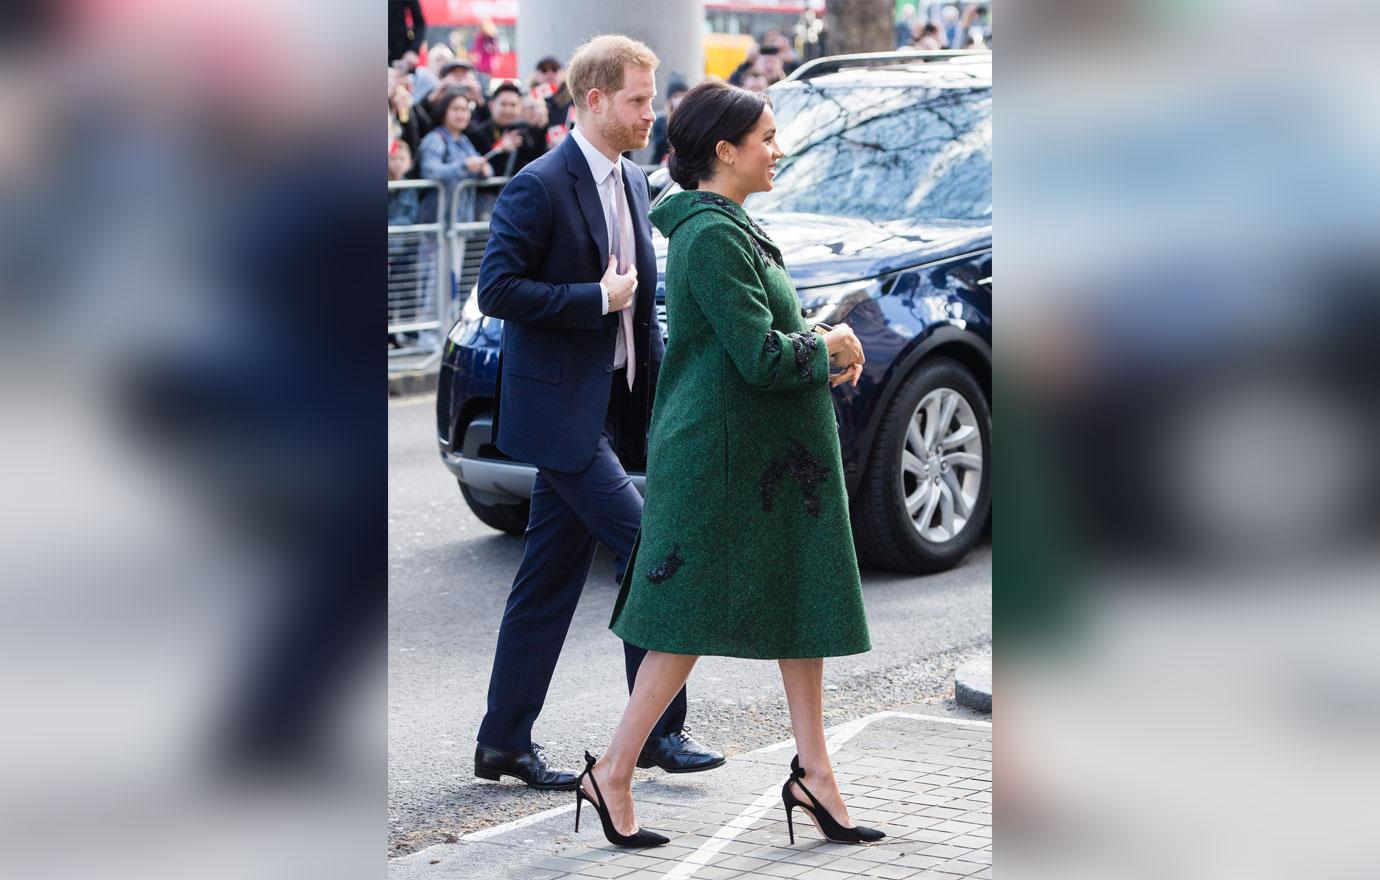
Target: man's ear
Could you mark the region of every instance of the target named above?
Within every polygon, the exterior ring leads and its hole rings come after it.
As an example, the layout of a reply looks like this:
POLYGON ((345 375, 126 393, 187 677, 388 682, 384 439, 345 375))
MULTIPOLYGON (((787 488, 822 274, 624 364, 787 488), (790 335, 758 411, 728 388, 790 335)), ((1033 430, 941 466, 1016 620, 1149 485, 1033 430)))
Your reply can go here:
POLYGON ((592 112, 602 112, 602 108, 604 96, 600 90, 596 88, 588 91, 586 95, 586 105, 592 112))

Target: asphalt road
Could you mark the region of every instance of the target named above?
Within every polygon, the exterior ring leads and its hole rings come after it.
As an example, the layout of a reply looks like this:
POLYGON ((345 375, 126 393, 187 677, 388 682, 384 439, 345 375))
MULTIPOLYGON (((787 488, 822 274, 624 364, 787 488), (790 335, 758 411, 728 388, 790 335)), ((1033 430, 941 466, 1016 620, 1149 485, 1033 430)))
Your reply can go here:
MULTIPOLYGON (((487 784, 472 777, 474 736, 484 711, 492 654, 505 599, 521 555, 521 538, 497 533, 473 518, 436 452, 433 396, 389 403, 389 850, 394 856, 564 803, 569 793, 538 793, 510 780, 487 784)), ((884 709, 928 700, 952 703, 952 671, 961 662, 991 650, 991 550, 984 542, 958 568, 939 575, 918 577, 863 571, 864 596, 874 650, 864 655, 826 660, 826 723, 833 724, 884 709)), ((616 593, 612 555, 600 548, 534 734, 560 766, 577 768, 584 750, 601 751, 626 702, 621 643, 606 627, 616 593)), ((790 731, 776 663, 704 657, 689 680, 690 728, 701 741, 731 755, 789 738, 790 731)))

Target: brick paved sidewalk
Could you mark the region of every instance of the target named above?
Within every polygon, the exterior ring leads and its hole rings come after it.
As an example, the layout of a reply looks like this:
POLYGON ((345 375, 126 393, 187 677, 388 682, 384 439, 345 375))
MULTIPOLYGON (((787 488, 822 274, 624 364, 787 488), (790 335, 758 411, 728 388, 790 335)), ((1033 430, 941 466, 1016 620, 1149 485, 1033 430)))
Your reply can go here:
POLYGON ((846 880, 857 877, 933 880, 991 877, 991 728, 988 722, 906 711, 877 714, 829 730, 836 773, 854 821, 888 831, 887 840, 862 847, 824 842, 809 819, 796 810, 796 846, 790 846, 779 791, 787 776, 793 745, 783 744, 732 757, 724 767, 700 774, 661 775, 634 786, 640 824, 673 837, 670 845, 646 850, 618 850, 603 839, 595 812, 585 806, 578 835, 573 830, 573 793, 571 804, 391 861, 391 880, 481 878, 545 880, 581 877, 626 880, 727 880, 731 878, 786 877, 804 880, 846 880))

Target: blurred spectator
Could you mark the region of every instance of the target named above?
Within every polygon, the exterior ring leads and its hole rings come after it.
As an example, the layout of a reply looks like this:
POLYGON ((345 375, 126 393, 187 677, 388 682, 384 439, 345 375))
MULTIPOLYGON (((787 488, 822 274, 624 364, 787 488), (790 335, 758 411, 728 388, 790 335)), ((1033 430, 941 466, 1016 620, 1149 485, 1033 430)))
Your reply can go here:
POLYGON ((945 46, 951 49, 961 49, 966 44, 962 36, 959 21, 960 15, 957 6, 948 3, 942 8, 940 20, 944 35, 945 46))
POLYGON ((765 74, 757 70, 749 70, 742 78, 742 88, 754 92, 765 93, 770 85, 765 74))
POLYGON ((480 23, 480 27, 470 47, 470 55, 477 70, 481 72, 486 76, 492 76, 494 60, 500 51, 497 35, 497 28, 491 19, 483 18, 480 23))
POLYGON ((971 4, 966 7, 960 20, 960 30, 964 36, 964 48, 987 48, 990 42, 991 31, 988 6, 979 4, 971 4))
POLYGON ((671 150, 667 134, 669 118, 685 95, 688 90, 688 85, 681 79, 671 79, 667 86, 666 111, 657 118, 653 125, 651 139, 653 151, 652 161, 657 164, 663 163, 671 150))
POLYGON ((559 60, 552 56, 547 56, 537 63, 538 75, 543 77, 544 86, 539 84, 536 94, 541 94, 549 89, 553 91, 546 99, 548 118, 546 136, 548 148, 553 148, 561 142, 573 124, 572 119, 574 104, 568 86, 565 81, 565 73, 559 60))
MULTIPOLYGON (((416 69, 409 77, 414 108, 426 99, 431 96, 439 84, 439 79, 435 72, 427 66, 423 66, 416 69)), ((429 120, 422 120, 421 123, 423 136, 429 129, 429 120)))
POLYGON ((394 75, 394 71, 390 71, 390 87, 388 120, 390 141, 400 139, 408 145, 409 161, 416 152, 420 142, 421 133, 417 115, 413 112, 414 104, 411 88, 407 77, 394 75))
MULTIPOLYGON (((420 192, 418 188, 410 187, 398 189, 390 189, 388 196, 388 225, 410 225, 418 223, 421 215, 420 206, 420 192)), ((397 181, 406 179, 413 169, 413 153, 404 140, 393 140, 389 147, 388 160, 388 181, 397 181)))
POLYGON ((440 83, 426 104, 427 118, 421 120, 423 135, 441 124, 441 119, 434 111, 436 103, 441 100, 447 88, 454 88, 464 93, 472 106, 472 115, 475 120, 487 120, 489 113, 482 89, 472 63, 464 59, 454 59, 441 68, 440 83))
POLYGON ((783 76, 787 76, 800 64, 800 60, 791 42, 779 31, 772 30, 765 33, 758 42, 763 47, 773 47, 781 63, 783 76))
POLYGON ((783 59, 775 45, 762 45, 760 49, 755 63, 750 69, 765 76, 769 85, 781 81, 786 75, 783 59))
POLYGON ((944 40, 943 30, 938 22, 932 21, 925 24, 921 30, 919 35, 912 45, 915 49, 926 50, 938 50, 946 48, 944 40))
POLYGON ((545 144, 549 115, 546 102, 535 95, 529 94, 522 99, 522 120, 531 130, 539 135, 545 144))
POLYGON ((917 34, 920 28, 915 6, 907 2, 901 9, 896 18, 894 29, 894 40, 895 48, 900 48, 911 45, 917 41, 917 34))
MULTIPOLYGON (((435 117, 441 122, 421 140, 419 160, 419 171, 422 178, 439 181, 446 187, 448 197, 454 197, 455 185, 466 179, 480 179, 494 175, 492 166, 482 158, 466 134, 472 120, 472 109, 466 92, 452 86, 442 89, 440 98, 434 105, 435 117)), ((422 216, 428 222, 435 217, 434 198, 429 194, 423 199, 422 216)), ((466 217, 466 205, 460 205, 455 216, 466 217)), ((464 199, 469 200, 473 197, 465 194, 464 199)))
POLYGON ((545 153, 547 148, 544 128, 539 133, 530 129, 522 120, 522 90, 517 84, 504 80, 496 86, 490 99, 491 119, 473 125, 468 132, 468 137, 478 152, 486 155, 497 149, 506 155, 495 157, 493 164, 499 176, 510 177, 531 161, 545 153))
POLYGON ((532 87, 533 93, 544 100, 551 98, 559 90, 564 78, 562 63, 555 56, 545 56, 537 62, 533 77, 532 87))
POLYGON ((417 63, 416 52, 424 44, 426 28, 419 0, 394 0, 388 4, 389 28, 389 62, 400 59, 408 52, 413 52, 412 67, 417 63))
POLYGON ((755 41, 749 46, 745 60, 736 68, 730 76, 728 82, 733 85, 741 86, 743 75, 749 70, 753 68, 757 60, 760 47, 755 41))
POLYGON ((433 73, 439 75, 439 71, 447 64, 455 59, 455 55, 449 46, 444 43, 435 43, 428 51, 426 67, 433 73))

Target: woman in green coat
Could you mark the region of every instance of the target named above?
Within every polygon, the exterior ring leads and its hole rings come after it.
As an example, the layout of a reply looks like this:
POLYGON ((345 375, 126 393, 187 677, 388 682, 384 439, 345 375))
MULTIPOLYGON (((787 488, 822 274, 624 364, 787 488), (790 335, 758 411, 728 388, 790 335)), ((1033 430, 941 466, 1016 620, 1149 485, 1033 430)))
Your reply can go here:
POLYGON ((799 754, 782 792, 788 819, 798 805, 830 840, 857 843, 881 838, 882 832, 852 826, 828 759, 822 717, 822 658, 870 651, 842 471, 841 452, 829 387, 858 379, 863 361, 862 347, 848 326, 815 330, 806 324, 779 250, 745 212, 741 202, 752 192, 769 190, 778 158, 774 117, 765 95, 710 81, 688 92, 669 125, 671 175, 685 189, 656 206, 650 219, 670 241, 665 283, 669 339, 653 405, 643 521, 614 607, 611 628, 621 639, 648 649, 622 720, 605 754, 596 761, 589 753, 576 798, 596 806, 609 841, 623 846, 658 846, 668 838, 636 827, 630 781, 643 742, 701 654, 779 660, 799 754))

